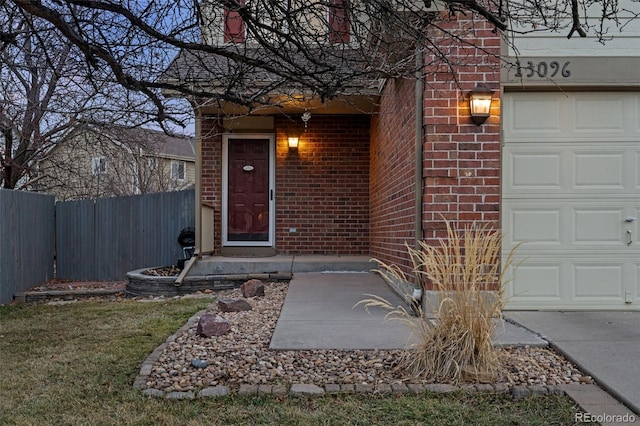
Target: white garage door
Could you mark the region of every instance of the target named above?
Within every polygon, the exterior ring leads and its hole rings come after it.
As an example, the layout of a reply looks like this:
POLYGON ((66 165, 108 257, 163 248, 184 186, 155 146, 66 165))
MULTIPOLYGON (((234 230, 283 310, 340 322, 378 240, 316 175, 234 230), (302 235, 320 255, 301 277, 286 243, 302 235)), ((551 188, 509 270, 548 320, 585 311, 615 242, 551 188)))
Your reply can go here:
POLYGON ((508 309, 640 309, 640 229, 639 225, 640 211, 640 93, 609 92, 573 93, 506 93, 503 100, 503 212, 504 250, 505 254, 519 242, 524 242, 516 253, 516 263, 521 262, 515 270, 507 291, 508 309))

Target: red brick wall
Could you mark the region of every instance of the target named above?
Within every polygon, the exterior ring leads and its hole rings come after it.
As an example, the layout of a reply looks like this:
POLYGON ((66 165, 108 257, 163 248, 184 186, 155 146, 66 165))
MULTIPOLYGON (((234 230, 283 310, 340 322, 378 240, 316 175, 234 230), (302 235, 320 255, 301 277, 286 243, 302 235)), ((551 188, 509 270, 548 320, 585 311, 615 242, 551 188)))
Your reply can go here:
POLYGON ((442 67, 426 67, 424 170, 424 193, 423 226, 425 240, 435 244, 438 237, 445 236, 442 215, 459 229, 476 222, 482 225, 488 224, 495 229, 499 229, 500 209, 500 91, 499 64, 500 37, 491 26, 480 20, 474 23, 466 18, 443 24, 446 28, 481 47, 464 46, 457 43, 447 47, 448 58, 458 64, 453 75, 442 67), (491 116, 484 124, 478 126, 471 121, 469 107, 469 92, 481 83, 494 91, 491 116))
POLYGON ((223 130, 220 124, 222 122, 215 116, 202 116, 201 132, 202 134, 202 201, 207 204, 213 206, 214 210, 215 225, 214 234, 214 246, 218 254, 221 246, 221 204, 222 172, 222 138, 223 130))
MULTIPOLYGON (((369 139, 370 121, 368 116, 313 115, 305 133, 301 135, 298 152, 290 152, 288 148, 287 135, 292 128, 304 129, 300 116, 275 116, 276 132, 276 248, 278 253, 315 254, 369 255, 369 139)), ((222 132, 216 116, 203 117, 203 133, 202 156, 203 160, 202 181, 203 201, 214 206, 216 221, 215 248, 219 252, 221 245, 222 132)))
POLYGON ((414 232, 415 214, 415 96, 415 80, 389 80, 387 84, 381 100, 379 113, 372 117, 371 146, 371 255, 375 258, 400 265, 408 266, 405 243, 413 244, 415 236, 414 232))
POLYGON ((276 117, 277 141, 277 162, 276 175, 277 203, 276 246, 279 253, 364 255, 369 253, 369 117, 364 115, 313 115, 308 124, 307 131, 301 135, 298 152, 289 152, 286 134, 294 127, 303 128, 300 116, 276 117), (297 232, 289 232, 294 227, 297 232))
MULTIPOLYGON (((500 39, 490 26, 462 19, 440 23, 442 27, 469 39, 484 50, 449 41, 444 37, 438 47, 455 66, 453 72, 433 55, 425 54, 425 67, 423 173, 423 228, 425 240, 437 245, 437 238, 445 236, 443 216, 456 227, 463 227, 475 221, 499 229, 500 189, 500 146, 499 61, 490 55, 499 53, 500 39), (481 126, 474 125, 469 114, 468 92, 480 83, 495 91, 490 119, 481 126)), ((402 81, 388 81, 383 93, 379 116, 372 119, 372 183, 372 231, 371 254, 376 258, 399 265, 408 273, 409 260, 403 245, 406 240, 413 244, 414 232, 414 128, 415 124, 414 103, 414 82, 402 81)), ((443 35, 434 33, 432 40, 443 35)))

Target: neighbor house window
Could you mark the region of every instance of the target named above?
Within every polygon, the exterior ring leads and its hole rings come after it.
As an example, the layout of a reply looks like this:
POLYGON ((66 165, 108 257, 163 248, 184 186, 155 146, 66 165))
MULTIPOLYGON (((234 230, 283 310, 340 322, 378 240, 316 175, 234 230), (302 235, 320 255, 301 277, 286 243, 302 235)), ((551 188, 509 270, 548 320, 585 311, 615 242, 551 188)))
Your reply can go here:
POLYGON ((328 13, 329 33, 329 43, 349 43, 350 39, 350 28, 349 7, 350 3, 349 0, 330 0, 328 13))
POLYGON ((92 172, 94 176, 97 175, 105 174, 106 172, 106 159, 103 157, 96 157, 92 159, 92 172))
POLYGON ((185 162, 183 161, 172 161, 171 166, 171 179, 181 181, 185 179, 185 162))
MULTIPOLYGON (((245 41, 245 25, 240 15, 237 10, 229 9, 225 8, 224 13, 224 43, 241 43, 245 41)), ((244 4, 244 0, 237 0, 238 8, 244 4)))

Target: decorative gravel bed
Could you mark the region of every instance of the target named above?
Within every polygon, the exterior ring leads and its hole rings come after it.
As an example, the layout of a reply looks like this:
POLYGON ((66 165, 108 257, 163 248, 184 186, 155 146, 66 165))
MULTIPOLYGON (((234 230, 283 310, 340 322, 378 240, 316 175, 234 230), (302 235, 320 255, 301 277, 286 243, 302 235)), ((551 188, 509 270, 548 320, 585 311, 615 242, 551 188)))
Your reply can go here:
MULTIPOLYGON (((209 387, 222 386, 236 388, 242 385, 281 384, 287 385, 303 383, 325 386, 329 384, 365 384, 374 386, 404 383, 431 383, 428 378, 422 380, 405 378, 396 368, 401 350, 328 350, 274 351, 269 349, 269 343, 288 289, 288 283, 270 283, 265 285, 265 297, 247 299, 254 309, 248 311, 218 313, 215 305, 211 306, 209 312, 217 313, 232 324, 230 332, 220 337, 204 338, 196 334, 197 321, 169 341, 152 366, 145 384, 145 388, 158 390, 165 393, 193 391, 209 387)), ((592 383, 591 378, 582 374, 573 364, 549 349, 524 347, 520 348, 502 348, 505 358, 501 381, 509 386, 556 385, 574 383, 592 383)), ((217 293, 220 298, 242 298, 240 288, 217 293)))

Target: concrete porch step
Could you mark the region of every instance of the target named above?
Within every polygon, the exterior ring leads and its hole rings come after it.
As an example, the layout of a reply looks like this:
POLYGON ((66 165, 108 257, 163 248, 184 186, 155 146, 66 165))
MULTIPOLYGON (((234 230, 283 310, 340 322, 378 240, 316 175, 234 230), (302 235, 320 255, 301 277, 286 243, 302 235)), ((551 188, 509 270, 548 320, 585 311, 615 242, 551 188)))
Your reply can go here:
POLYGON ((290 255, 278 255, 269 257, 242 257, 204 256, 195 262, 186 277, 199 277, 229 275, 262 275, 266 274, 291 275, 297 272, 368 272, 378 266, 369 256, 339 256, 317 255, 300 256, 290 255))

